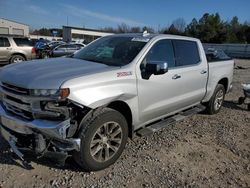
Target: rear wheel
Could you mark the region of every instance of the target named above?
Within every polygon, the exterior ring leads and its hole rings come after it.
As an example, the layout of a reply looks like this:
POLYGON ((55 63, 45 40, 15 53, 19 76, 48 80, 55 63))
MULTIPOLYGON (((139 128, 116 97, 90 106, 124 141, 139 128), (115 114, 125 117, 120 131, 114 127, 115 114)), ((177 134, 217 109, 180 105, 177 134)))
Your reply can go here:
POLYGON ((42 52, 41 58, 44 59, 50 58, 49 57, 49 53, 47 52, 42 52))
POLYGON ((216 87, 213 95, 209 102, 208 101, 207 107, 206 109, 207 113, 211 114, 215 114, 219 112, 221 108, 224 101, 225 93, 225 89, 223 85, 219 84, 216 87))
POLYGON ((126 120, 123 115, 119 113, 119 112, 109 108, 104 108, 99 112, 93 115, 93 117, 88 122, 82 122, 83 128, 80 133, 81 143, 81 147, 79 152, 75 153, 74 157, 76 161, 84 170, 91 171, 95 171, 103 169, 109 166, 114 163, 119 157, 122 153, 127 141, 128 135, 128 126, 126 120))
POLYGON ((10 63, 16 63, 20 62, 25 61, 25 58, 23 56, 19 55, 13 55, 10 60, 10 63))

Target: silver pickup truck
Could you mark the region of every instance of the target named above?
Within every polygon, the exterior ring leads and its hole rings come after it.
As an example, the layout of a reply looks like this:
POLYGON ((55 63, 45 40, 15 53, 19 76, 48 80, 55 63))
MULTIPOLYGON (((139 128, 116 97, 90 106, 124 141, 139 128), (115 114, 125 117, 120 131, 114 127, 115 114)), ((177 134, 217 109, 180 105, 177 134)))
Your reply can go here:
POLYGON ((171 35, 145 34, 121 34, 104 37, 93 42, 81 50, 69 57, 33 61, 9 65, 0 70, 0 90, 1 96, 0 101, 1 135, 7 141, 14 152, 23 160, 26 159, 21 149, 26 148, 33 150, 39 157, 49 153, 55 154, 60 160, 65 159, 69 156, 73 156, 76 161, 84 170, 93 171, 103 169, 114 163, 121 154, 126 144, 128 137, 132 138, 136 135, 145 135, 159 130, 191 115, 205 110, 210 114, 218 113, 222 105, 225 94, 230 90, 232 81, 234 61, 230 60, 224 60, 208 63, 201 43, 198 39, 171 35))

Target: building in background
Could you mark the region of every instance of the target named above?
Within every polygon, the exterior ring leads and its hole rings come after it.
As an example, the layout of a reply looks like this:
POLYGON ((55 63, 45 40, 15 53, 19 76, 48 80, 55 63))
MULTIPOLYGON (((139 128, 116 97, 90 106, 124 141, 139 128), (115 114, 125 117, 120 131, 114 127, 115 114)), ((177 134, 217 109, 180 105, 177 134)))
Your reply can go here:
POLYGON ((24 24, 14 21, 6 19, 0 18, 0 34, 12 35, 29 36, 29 26, 25 24, 24 24))
POLYGON ((112 33, 106 32, 98 30, 82 28, 73 27, 69 26, 63 26, 63 41, 68 42, 79 40, 87 44, 100 37, 111 35, 114 33, 112 33))
POLYGON ((30 34, 29 31, 29 25, 10 20, 4 18, 0 18, 0 34, 11 35, 16 35, 28 37, 32 39, 36 39, 36 40, 41 38, 49 40, 56 40, 60 41, 62 40, 66 42, 71 42, 73 41, 87 44, 100 37, 111 35, 114 33, 112 33, 93 29, 81 28, 68 26, 64 26, 62 27, 62 31, 63 37, 56 36, 56 33, 51 33, 51 36, 38 35, 30 34))

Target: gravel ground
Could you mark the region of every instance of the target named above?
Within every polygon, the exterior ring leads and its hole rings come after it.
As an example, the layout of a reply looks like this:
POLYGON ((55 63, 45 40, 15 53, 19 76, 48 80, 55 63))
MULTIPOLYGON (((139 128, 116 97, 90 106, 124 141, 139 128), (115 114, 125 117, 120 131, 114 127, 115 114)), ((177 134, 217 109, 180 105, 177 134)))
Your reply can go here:
POLYGON ((236 60, 236 65, 244 67, 249 69, 235 69, 235 72, 232 92, 227 95, 222 109, 220 113, 212 116, 201 114, 195 115, 173 126, 168 127, 161 131, 146 137, 138 138, 128 143, 124 152, 120 159, 112 166, 102 171, 88 173, 82 172, 72 160, 67 161, 65 168, 57 167, 53 161, 45 160, 40 160, 31 163, 34 169, 30 170, 23 169, 19 164, 19 160, 10 158, 11 154, 8 151, 6 142, 0 137, 0 187, 104 187, 191 187, 250 187, 250 113, 246 109, 246 105, 236 105, 238 97, 242 95, 241 83, 250 82, 250 60, 236 60))

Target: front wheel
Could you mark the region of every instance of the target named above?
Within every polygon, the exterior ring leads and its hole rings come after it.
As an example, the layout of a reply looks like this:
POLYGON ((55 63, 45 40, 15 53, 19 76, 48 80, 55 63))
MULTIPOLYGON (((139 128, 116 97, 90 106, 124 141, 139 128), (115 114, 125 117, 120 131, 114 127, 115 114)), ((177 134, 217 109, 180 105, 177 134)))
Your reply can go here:
POLYGON ((216 87, 213 95, 209 102, 208 102, 206 110, 207 113, 213 115, 211 114, 215 114, 219 112, 221 108, 224 101, 225 93, 225 89, 223 85, 219 84, 216 87))
POLYGON ((115 161, 119 158, 123 151, 127 141, 128 135, 128 127, 127 122, 123 115, 119 113, 119 112, 109 108, 105 108, 95 114, 94 114, 92 118, 86 122, 82 122, 83 128, 80 133, 81 143, 80 151, 74 154, 74 157, 76 161, 84 170, 89 171, 95 171, 103 169, 116 162, 115 161))

